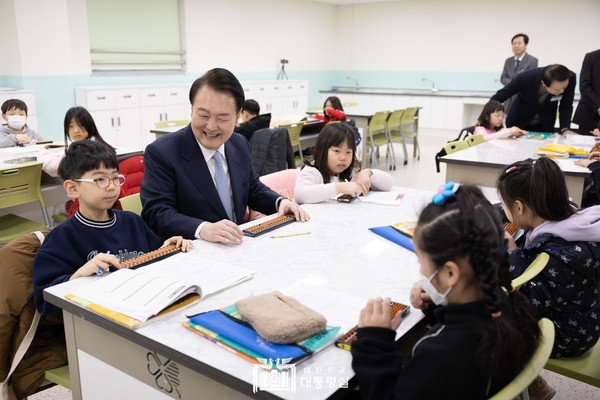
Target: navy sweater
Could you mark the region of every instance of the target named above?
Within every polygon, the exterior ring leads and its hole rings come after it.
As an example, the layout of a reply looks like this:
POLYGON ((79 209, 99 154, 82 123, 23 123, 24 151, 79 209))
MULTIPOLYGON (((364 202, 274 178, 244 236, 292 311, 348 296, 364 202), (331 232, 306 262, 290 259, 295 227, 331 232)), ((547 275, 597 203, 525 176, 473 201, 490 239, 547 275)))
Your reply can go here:
POLYGON ((60 309, 44 301, 43 296, 43 289, 64 282, 83 265, 98 254, 109 252, 118 257, 121 262, 157 249, 162 245, 163 240, 150 230, 140 216, 127 211, 109 210, 109 214, 114 217, 110 221, 99 222, 86 219, 79 211, 66 221, 60 224, 49 233, 34 260, 33 271, 34 300, 37 309, 42 315, 53 314, 60 314, 60 309))

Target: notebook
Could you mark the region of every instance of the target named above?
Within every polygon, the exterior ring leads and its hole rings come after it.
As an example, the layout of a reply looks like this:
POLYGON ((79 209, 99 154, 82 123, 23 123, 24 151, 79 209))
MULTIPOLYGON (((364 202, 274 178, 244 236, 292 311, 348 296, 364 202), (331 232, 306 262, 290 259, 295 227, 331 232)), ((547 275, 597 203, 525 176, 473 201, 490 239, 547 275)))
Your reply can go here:
MULTIPOLYGON (((369 228, 372 232, 377 234, 413 252, 415 252, 412 236, 413 235, 402 232, 398 229, 394 227, 405 223, 397 223, 393 225, 369 228)), ((406 229, 403 225, 402 229, 406 229)))

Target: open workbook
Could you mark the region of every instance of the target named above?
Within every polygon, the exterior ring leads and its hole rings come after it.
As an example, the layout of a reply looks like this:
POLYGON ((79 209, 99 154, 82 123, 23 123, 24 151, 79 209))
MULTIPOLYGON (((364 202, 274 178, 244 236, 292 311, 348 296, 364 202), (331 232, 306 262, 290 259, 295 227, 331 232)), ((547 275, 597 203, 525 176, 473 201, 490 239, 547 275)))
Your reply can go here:
POLYGON ((138 269, 121 269, 101 277, 89 284, 78 288, 65 296, 67 299, 130 328, 135 328, 154 317, 192 304, 204 297, 214 294, 252 278, 253 272, 247 269, 221 263, 207 263, 197 256, 187 253, 179 253, 138 269))

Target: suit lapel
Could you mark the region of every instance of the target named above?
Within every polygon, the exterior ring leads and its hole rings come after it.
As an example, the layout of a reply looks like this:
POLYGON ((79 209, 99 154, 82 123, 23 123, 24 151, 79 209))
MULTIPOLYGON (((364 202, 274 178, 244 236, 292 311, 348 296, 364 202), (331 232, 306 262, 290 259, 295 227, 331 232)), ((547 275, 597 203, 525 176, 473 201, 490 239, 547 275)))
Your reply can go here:
POLYGON ((194 185, 199 195, 204 197, 217 214, 224 219, 229 219, 221 201, 215 185, 201 150, 193 133, 189 124, 184 135, 182 152, 181 156, 184 160, 184 171, 194 185))

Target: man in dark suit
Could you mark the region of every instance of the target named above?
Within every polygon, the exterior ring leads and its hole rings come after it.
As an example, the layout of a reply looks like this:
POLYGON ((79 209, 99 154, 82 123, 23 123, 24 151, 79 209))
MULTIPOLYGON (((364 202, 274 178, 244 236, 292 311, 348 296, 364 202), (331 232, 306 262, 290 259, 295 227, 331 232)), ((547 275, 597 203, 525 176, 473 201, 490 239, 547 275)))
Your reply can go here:
POLYGON ((574 92, 576 83, 576 74, 558 63, 544 67, 524 72, 518 75, 507 85, 496 93, 491 99, 503 102, 515 95, 506 119, 506 126, 516 126, 529 131, 553 132, 558 109, 560 114, 559 119, 560 133, 575 133, 570 130, 570 123, 573 107, 574 92))
POLYGON ((588 134, 595 129, 599 128, 600 118, 600 50, 596 50, 585 55, 580 76, 580 88, 581 98, 572 120, 579 125, 579 133, 584 134, 588 134))
POLYGON ((529 36, 523 33, 518 33, 511 39, 512 49, 514 56, 506 59, 501 76, 501 84, 506 85, 520 73, 533 69, 538 67, 538 59, 526 52, 529 40, 529 36))
POLYGON ((145 172, 141 188, 141 197, 143 205, 142 217, 156 233, 165 237, 172 236, 172 231, 187 238, 200 238, 209 242, 241 243, 243 235, 236 223, 242 223, 247 206, 264 214, 279 213, 293 213, 298 221, 308 221, 308 214, 294 202, 279 195, 260 182, 258 176, 252 167, 247 140, 241 135, 233 132, 244 100, 243 88, 235 76, 225 69, 216 68, 209 71, 192 84, 189 95, 192 108, 190 125, 174 133, 161 137, 145 148, 145 172))

